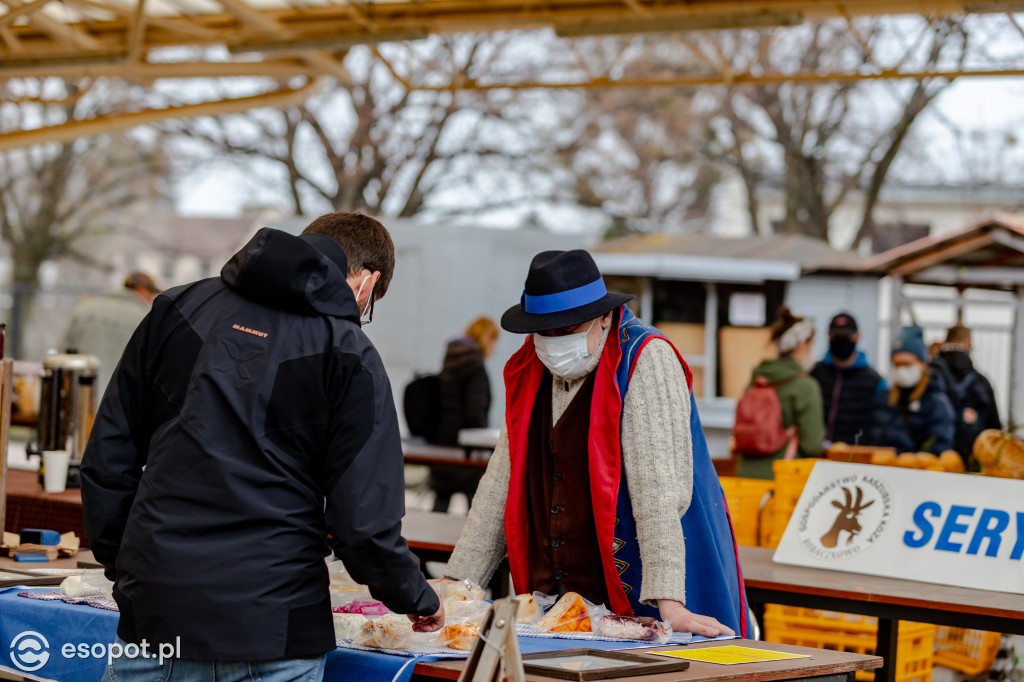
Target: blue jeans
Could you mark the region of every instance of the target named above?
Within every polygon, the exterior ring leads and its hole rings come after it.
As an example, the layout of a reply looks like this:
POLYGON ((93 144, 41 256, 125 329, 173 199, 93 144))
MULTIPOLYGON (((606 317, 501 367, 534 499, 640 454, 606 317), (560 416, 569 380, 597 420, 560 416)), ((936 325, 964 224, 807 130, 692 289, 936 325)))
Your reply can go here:
MULTIPOLYGON (((167 659, 161 664, 156 656, 149 658, 139 656, 135 658, 121 657, 113 659, 101 679, 105 682, 323 682, 325 654, 317 657, 248 662, 219 662, 167 659)), ((125 643, 119 636, 116 641, 124 647, 125 643)))

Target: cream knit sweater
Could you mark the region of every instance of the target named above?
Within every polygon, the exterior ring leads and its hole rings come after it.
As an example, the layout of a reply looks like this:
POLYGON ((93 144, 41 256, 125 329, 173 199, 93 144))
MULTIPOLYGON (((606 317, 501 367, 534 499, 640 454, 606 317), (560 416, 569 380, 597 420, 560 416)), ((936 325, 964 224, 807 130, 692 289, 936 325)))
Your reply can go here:
MULTIPOLYGON (((659 338, 647 344, 639 356, 624 402, 621 430, 623 464, 637 529, 643 571, 640 597, 643 602, 656 607, 658 599, 670 599, 685 603, 685 546, 679 520, 689 506, 692 493, 692 442, 690 430, 690 400, 683 371, 672 348, 659 338)), ((504 517, 510 474, 510 463, 507 430, 503 424, 497 445, 479 486, 465 526, 446 570, 446 575, 486 584, 505 554, 504 517)), ((585 380, 585 376, 572 380, 554 377, 552 399, 553 417, 556 422, 585 380)), ((588 370, 593 372, 607 339, 607 329, 588 370)))

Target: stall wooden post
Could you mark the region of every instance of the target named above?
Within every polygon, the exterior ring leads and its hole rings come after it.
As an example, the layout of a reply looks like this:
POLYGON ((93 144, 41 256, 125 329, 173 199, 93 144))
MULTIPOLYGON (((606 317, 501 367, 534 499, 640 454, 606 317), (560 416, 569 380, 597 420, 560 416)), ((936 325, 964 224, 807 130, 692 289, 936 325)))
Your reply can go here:
POLYGON ((0 368, 0 536, 6 529, 6 493, 7 471, 7 454, 11 422, 12 394, 13 360, 8 359, 2 361, 2 368, 0 368))
POLYGON ((511 598, 496 600, 473 646, 465 668, 459 678, 460 682, 525 682, 525 675, 515 627, 519 603, 511 598))

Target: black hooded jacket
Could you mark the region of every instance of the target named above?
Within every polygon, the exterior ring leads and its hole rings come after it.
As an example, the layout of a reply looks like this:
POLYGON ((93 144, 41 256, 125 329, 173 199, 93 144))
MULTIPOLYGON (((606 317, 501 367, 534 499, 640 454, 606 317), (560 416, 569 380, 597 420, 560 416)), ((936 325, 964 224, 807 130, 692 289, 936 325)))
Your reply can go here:
POLYGON ((321 236, 296 237, 265 227, 224 266, 220 276, 167 291, 158 298, 128 344, 99 409, 84 458, 82 488, 86 529, 93 552, 115 584, 115 597, 121 609, 118 634, 129 642, 172 643, 179 637, 182 659, 240 661, 315 656, 335 647, 325 562, 329 544, 356 580, 368 584, 372 594, 397 613, 433 614, 439 605, 400 533, 404 507, 403 463, 399 431, 389 381, 377 352, 359 327, 359 309, 345 280, 346 256, 334 241, 321 236))

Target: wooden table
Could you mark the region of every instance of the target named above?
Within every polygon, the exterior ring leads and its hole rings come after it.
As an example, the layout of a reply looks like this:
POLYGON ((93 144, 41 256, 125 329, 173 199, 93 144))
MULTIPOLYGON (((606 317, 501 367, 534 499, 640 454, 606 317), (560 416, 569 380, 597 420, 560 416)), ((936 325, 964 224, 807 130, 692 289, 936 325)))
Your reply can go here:
MULTIPOLYGON (((762 649, 809 655, 810 658, 771 662, 728 665, 691 661, 689 670, 683 672, 627 678, 610 678, 614 680, 642 680, 646 682, 707 681, 742 680, 752 682, 801 679, 822 682, 854 681, 855 671, 878 668, 882 663, 881 657, 746 640, 706 642, 688 645, 687 649, 694 649, 733 644, 762 649)), ((414 670, 413 682, 434 679, 457 680, 465 661, 438 661, 418 664, 414 670)), ((631 649, 630 654, 661 649, 668 650, 681 648, 676 645, 649 649, 631 649)), ((551 682, 552 678, 526 675, 528 682, 551 682)), ((585 648, 586 642, 580 642, 580 648, 585 648)))
POLYGON ((405 464, 411 464, 424 465, 432 467, 446 467, 458 469, 470 469, 476 471, 482 476, 488 464, 488 460, 471 457, 475 450, 471 448, 441 446, 403 441, 402 446, 405 464))
MULTIPOLYGON (((447 562, 453 551, 466 520, 465 517, 436 512, 410 511, 403 519, 403 535, 406 539, 410 548, 423 564, 429 561, 447 562)), ((507 560, 503 560, 488 586, 491 590, 493 599, 503 597, 508 595, 509 573, 507 560)))
POLYGON ((45 563, 41 562, 18 562, 6 556, 0 556, 0 569, 9 568, 24 571, 30 571, 34 569, 49 569, 53 568, 64 569, 87 568, 101 568, 101 565, 97 563, 91 551, 87 550, 81 550, 74 557, 57 559, 45 563))
POLYGON ((6 531, 15 533, 25 528, 38 528, 55 530, 60 533, 74 531, 81 540, 83 549, 89 546, 85 534, 80 488, 67 489, 61 493, 46 493, 38 481, 37 472, 14 470, 8 470, 7 476, 6 531))
POLYGON ((878 681, 895 679, 895 654, 898 638, 897 622, 903 620, 1024 635, 1024 595, 939 585, 913 581, 772 563, 773 549, 741 546, 739 554, 749 601, 762 606, 769 603, 854 613, 878 617, 877 652, 887 662, 876 677, 878 681))

